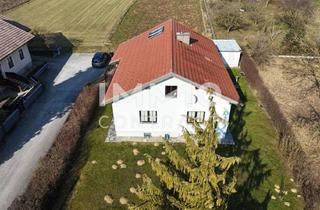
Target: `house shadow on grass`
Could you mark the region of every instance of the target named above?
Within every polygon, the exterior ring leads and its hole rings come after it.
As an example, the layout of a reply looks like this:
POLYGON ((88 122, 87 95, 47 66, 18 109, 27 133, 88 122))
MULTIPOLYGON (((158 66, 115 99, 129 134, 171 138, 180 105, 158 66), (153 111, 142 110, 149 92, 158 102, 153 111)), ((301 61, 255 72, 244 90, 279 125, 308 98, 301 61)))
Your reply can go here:
MULTIPOLYGON (((238 107, 232 110, 232 118, 230 122, 229 128, 235 140, 235 146, 226 146, 221 148, 221 152, 225 155, 236 155, 240 157, 241 161, 236 171, 237 177, 238 179, 237 192, 230 197, 228 209, 235 210, 245 210, 250 209, 261 210, 265 210, 268 208, 268 204, 271 198, 271 192, 269 191, 263 196, 264 198, 259 200, 253 195, 253 191, 259 190, 259 188, 270 175, 271 177, 271 171, 268 167, 262 160, 260 156, 260 149, 249 148, 252 142, 245 130, 245 124, 244 117, 249 115, 252 113, 245 112, 245 104, 241 107, 238 107)), ((246 96, 242 93, 242 97, 244 104, 246 103, 246 96)))

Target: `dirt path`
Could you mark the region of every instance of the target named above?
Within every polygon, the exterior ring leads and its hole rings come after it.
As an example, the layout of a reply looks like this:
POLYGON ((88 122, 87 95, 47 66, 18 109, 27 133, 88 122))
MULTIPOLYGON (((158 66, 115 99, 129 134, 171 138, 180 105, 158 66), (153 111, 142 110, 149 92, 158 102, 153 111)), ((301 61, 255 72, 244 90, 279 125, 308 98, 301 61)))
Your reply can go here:
POLYGON ((213 25, 211 20, 212 18, 210 16, 208 2, 207 0, 200 0, 202 16, 203 20, 204 28, 205 29, 204 34, 209 37, 211 38, 215 38, 216 36, 213 25))

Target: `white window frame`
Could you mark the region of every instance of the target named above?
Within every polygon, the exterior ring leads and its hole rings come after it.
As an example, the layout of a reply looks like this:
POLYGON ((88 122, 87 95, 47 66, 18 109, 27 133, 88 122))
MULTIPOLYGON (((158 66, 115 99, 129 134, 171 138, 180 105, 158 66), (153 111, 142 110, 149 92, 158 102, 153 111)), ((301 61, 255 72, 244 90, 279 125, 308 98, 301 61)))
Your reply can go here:
POLYGON ((157 111, 144 110, 140 110, 142 111, 139 111, 139 115, 140 123, 157 123, 157 111))
POLYGON ((204 123, 205 117, 205 112, 203 111, 188 111, 187 114, 187 123, 194 123, 194 119, 197 123, 204 123))

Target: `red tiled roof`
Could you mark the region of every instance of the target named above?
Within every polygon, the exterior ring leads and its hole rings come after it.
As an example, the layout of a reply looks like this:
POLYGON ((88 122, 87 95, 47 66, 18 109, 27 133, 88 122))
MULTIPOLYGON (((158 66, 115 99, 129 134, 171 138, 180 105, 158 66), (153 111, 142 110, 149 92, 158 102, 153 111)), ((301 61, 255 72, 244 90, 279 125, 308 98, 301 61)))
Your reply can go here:
POLYGON ((239 102, 239 96, 216 48, 213 41, 195 32, 189 28, 173 20, 169 20, 125 42, 121 43, 115 52, 111 62, 119 61, 117 69, 106 94, 106 98, 108 101, 115 97, 113 94, 113 84, 117 84, 126 92, 133 90, 138 83, 144 85, 171 74, 177 75, 199 85, 210 82, 216 84, 221 90, 222 95, 235 102, 239 102), (189 32, 193 41, 192 45, 188 45, 177 40, 176 35, 177 32, 189 32), (148 34, 153 30, 161 26, 164 26, 164 31, 159 35, 149 39, 148 34))
POLYGON ((33 35, 15 26, 4 19, 0 18, 0 60, 4 59, 6 57, 25 44, 29 41, 34 37, 33 35))

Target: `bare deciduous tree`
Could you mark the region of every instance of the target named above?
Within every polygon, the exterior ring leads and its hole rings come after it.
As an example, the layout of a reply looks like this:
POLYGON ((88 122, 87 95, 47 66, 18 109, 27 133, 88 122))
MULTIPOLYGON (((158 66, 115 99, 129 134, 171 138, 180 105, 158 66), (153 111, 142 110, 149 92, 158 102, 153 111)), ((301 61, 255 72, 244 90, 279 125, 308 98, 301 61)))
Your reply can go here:
POLYGON ((265 21, 265 17, 264 16, 261 12, 262 11, 256 10, 254 11, 252 11, 248 13, 247 17, 254 25, 258 25, 264 22, 265 21))
POLYGON ((267 64, 270 60, 271 55, 273 50, 272 45, 268 38, 262 34, 259 34, 258 36, 250 41, 248 46, 250 49, 250 55, 255 61, 258 65, 262 65, 267 64))
POLYGON ((315 58, 313 59, 302 59, 302 66, 301 64, 297 64, 295 68, 290 69, 284 72, 289 76, 288 78, 293 80, 297 83, 298 83, 300 87, 302 87, 304 92, 309 95, 312 94, 316 94, 319 98, 320 96, 320 59, 315 58))
POLYGON ((282 41, 282 52, 286 54, 298 55, 302 55, 305 54, 304 42, 305 38, 305 30, 304 28, 296 29, 290 28, 288 32, 286 33, 284 38, 282 41))
POLYGON ((269 39, 271 43, 272 45, 273 43, 283 32, 279 29, 277 28, 275 23, 274 22, 270 22, 265 25, 264 30, 265 34, 267 34, 267 36, 269 39))
POLYGON ((312 137, 317 140, 319 141, 320 139, 320 110, 314 106, 309 104, 307 109, 304 112, 298 111, 294 117, 295 122, 297 122, 299 126, 307 126, 312 134, 312 137))
POLYGON ((302 27, 308 22, 308 18, 302 12, 298 10, 285 10, 279 17, 281 22, 285 24, 290 28, 298 28, 302 27))
POLYGON ((228 32, 241 29, 242 28, 245 26, 245 23, 239 12, 240 11, 238 11, 234 9, 230 9, 226 8, 226 9, 220 12, 217 15, 215 19, 216 24, 220 27, 221 27, 227 30, 227 32, 228 32))
POLYGON ((282 6, 285 10, 293 10, 293 11, 297 10, 303 12, 304 15, 311 15, 313 11, 313 1, 311 0, 281 0, 282 6))
POLYGON ((265 0, 265 7, 269 7, 267 6, 273 1, 271 0, 265 0))

